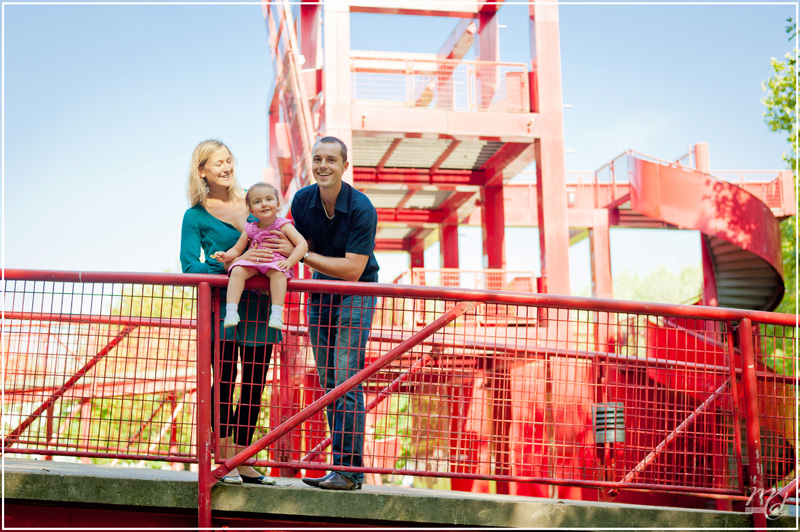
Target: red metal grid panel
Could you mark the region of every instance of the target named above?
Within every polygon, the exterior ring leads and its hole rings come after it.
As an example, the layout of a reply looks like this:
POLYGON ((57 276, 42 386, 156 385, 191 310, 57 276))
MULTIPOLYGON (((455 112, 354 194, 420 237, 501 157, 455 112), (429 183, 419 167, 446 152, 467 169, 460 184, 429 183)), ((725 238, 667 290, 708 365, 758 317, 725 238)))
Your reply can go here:
POLYGON ((54 454, 152 460, 194 461, 194 410, 196 402, 195 289, 191 287, 120 283, 83 283, 16 280, 6 282, 4 297, 3 351, 5 359, 3 428, 6 451, 44 455, 54 454))
MULTIPOLYGON (((637 303, 470 289, 292 280, 282 342, 274 348, 261 393, 246 392, 245 361, 240 361, 229 402, 237 408, 262 406, 254 420, 254 445, 239 456, 253 455, 253 462, 291 475, 329 469, 331 433, 324 408, 355 385, 365 393, 364 464, 342 468, 365 473, 370 483, 400 482, 407 476, 449 478, 453 488, 475 488, 476 482, 495 481, 499 492, 547 495, 547 484, 603 489, 608 497, 625 488, 687 492, 746 499, 751 491, 751 446, 759 443, 762 486, 782 488, 795 480, 796 334, 793 316, 705 307, 637 303), (370 330, 336 324, 339 333, 369 334, 362 370, 327 395, 321 389, 306 317, 311 294, 375 296, 375 311, 370 330), (752 368, 744 363, 744 346, 756 357, 752 368), (743 334, 742 320, 753 323, 751 335, 743 334)), ((196 461, 196 289, 190 285, 204 280, 221 289, 227 279, 221 276, 152 276, 149 285, 144 274, 129 275, 7 272, 4 297, 3 352, 5 366, 3 428, 7 453, 182 462, 196 461)), ((215 343, 215 431, 219 437, 221 343, 215 343)), ((222 468, 235 467, 230 448, 222 448, 227 459, 222 468)), ((267 282, 257 278, 248 287, 263 290, 267 282)), ((216 331, 220 314, 216 311, 210 329, 216 331)), ((364 310, 362 302, 346 310, 364 310)))

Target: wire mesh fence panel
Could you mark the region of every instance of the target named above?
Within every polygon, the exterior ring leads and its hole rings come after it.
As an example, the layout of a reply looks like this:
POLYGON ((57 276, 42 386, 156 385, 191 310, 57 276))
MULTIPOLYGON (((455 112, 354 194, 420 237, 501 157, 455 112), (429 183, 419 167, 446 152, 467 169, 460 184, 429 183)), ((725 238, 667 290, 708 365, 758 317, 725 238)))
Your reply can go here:
POLYGON ((797 477, 797 451, 795 447, 798 435, 795 415, 798 407, 797 347, 796 327, 761 323, 754 327, 754 343, 757 366, 756 370, 761 444, 764 462, 765 486, 783 487, 797 477))
MULTIPOLYGON (((745 482, 742 472, 742 425, 741 362, 727 322, 714 319, 690 319, 643 313, 567 309, 489 301, 473 301, 469 311, 450 320, 412 346, 395 353, 404 342, 412 341, 458 305, 457 299, 387 296, 377 297, 366 347, 349 349, 369 367, 395 352, 394 358, 361 383, 364 403, 343 401, 342 414, 363 415, 363 428, 335 429, 334 414, 323 409, 293 430, 262 463, 298 469, 328 469, 336 458, 330 447, 337 438, 363 438, 364 463, 338 467, 396 479, 406 475, 560 483, 599 487, 623 487, 743 495, 745 482)), ((343 370, 344 361, 319 358, 332 344, 322 342, 305 318, 290 326, 299 332, 280 347, 293 356, 281 358, 281 375, 293 375, 288 381, 274 382, 273 403, 282 396, 284 412, 301 411, 333 388, 320 384, 319 375, 343 370)), ((325 334, 363 335, 364 327, 328 322, 325 334)), ((312 290, 296 315, 305 317, 316 296, 312 290)), ((794 417, 786 410, 777 416, 794 431, 794 417)), ((337 312, 337 303, 328 301, 324 312, 337 312)), ((781 331, 777 337, 783 342, 793 341, 781 331)), ((782 467, 794 466, 785 457, 782 467)))
POLYGON ((140 458, 194 461, 194 413, 196 385, 194 316, 195 294, 193 288, 152 285, 124 284, 63 283, 35 281, 6 281, 4 296, 3 348, 5 357, 3 427, 5 452, 49 455, 62 454, 116 458, 140 458))
POLYGON ((355 57, 351 59, 351 98, 355 100, 408 107, 470 111, 529 112, 530 104, 528 73, 525 64, 476 61, 442 60, 413 60, 390 58, 355 57))
MULTIPOLYGON (((230 458, 254 441, 275 435, 272 442, 250 462, 280 468, 289 474, 337 469, 368 475, 369 482, 400 482, 405 476, 444 477, 462 488, 473 481, 519 482, 531 487, 558 484, 590 488, 664 490, 745 498, 749 491, 748 457, 754 422, 744 385, 743 342, 754 349, 758 433, 766 487, 783 487, 796 478, 796 330, 786 316, 670 305, 607 302, 516 292, 295 280, 290 285, 282 330, 268 329, 269 299, 260 293, 266 281, 245 290, 243 320, 235 331, 222 328, 221 293, 212 296, 213 412, 217 462, 230 458), (752 340, 744 337, 738 319, 753 316, 752 340)), ((70 455, 91 458, 192 462, 197 460, 197 291, 194 287, 122 282, 61 282, 6 280, 4 295, 3 360, 5 365, 2 427, 6 452, 27 455, 70 455)), ((497 279, 508 286, 509 273, 497 279)))

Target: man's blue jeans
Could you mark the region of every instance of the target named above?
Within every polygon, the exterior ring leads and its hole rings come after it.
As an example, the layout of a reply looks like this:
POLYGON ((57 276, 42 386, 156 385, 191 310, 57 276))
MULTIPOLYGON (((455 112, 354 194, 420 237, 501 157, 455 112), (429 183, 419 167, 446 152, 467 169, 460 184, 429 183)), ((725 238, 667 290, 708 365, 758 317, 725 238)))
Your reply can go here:
MULTIPOLYGON (((326 393, 347 380, 363 368, 365 363, 365 347, 369 336, 376 298, 369 296, 348 296, 324 294, 311 294, 308 309, 309 335, 316 362, 320 382, 326 393)), ((325 408, 332 439, 333 470, 338 466, 363 467, 363 446, 365 427, 365 407, 363 389, 360 384, 325 408)), ((355 482, 363 482, 363 472, 340 472, 355 482)))

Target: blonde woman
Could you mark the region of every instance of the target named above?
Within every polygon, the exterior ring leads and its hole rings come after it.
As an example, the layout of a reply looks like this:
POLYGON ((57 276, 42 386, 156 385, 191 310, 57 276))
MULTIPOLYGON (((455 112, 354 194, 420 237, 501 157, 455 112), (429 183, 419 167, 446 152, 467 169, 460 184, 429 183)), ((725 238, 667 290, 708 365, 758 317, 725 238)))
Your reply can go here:
MULTIPOLYGON (((270 310, 270 298, 252 291, 245 291, 239 304, 239 313, 244 319, 235 327, 223 328, 219 309, 214 309, 216 326, 211 329, 221 338, 219 374, 220 448, 223 459, 231 458, 251 443, 260 410, 261 398, 274 343, 281 341, 281 331, 267 327, 270 310), (239 404, 233 404, 233 392, 237 374, 237 359, 242 365, 242 382, 239 404)), ((234 157, 230 149, 219 140, 206 140, 197 145, 192 155, 189 175, 188 196, 190 207, 185 213, 182 225, 180 257, 183 273, 225 274, 229 265, 218 262, 212 256, 214 252, 231 248, 235 245, 247 223, 249 212, 244 199, 244 189, 236 182, 234 157)), ((238 484, 243 482, 266 485, 276 484, 275 480, 261 475, 249 465, 238 466, 238 476, 228 475, 222 482, 238 484)), ((272 250, 251 248, 236 259, 259 263, 272 261, 272 250)), ((224 292, 219 300, 226 300, 224 292)))

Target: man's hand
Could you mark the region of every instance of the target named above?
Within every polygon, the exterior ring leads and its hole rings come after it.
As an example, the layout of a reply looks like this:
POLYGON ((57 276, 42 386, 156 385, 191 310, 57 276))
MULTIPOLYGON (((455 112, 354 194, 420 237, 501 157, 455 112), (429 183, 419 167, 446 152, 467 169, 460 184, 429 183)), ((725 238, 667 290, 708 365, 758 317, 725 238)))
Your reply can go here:
POLYGON ((280 254, 285 257, 289 257, 295 249, 295 246, 283 232, 279 230, 273 230, 270 232, 275 235, 273 238, 263 241, 263 245, 272 251, 280 254))

